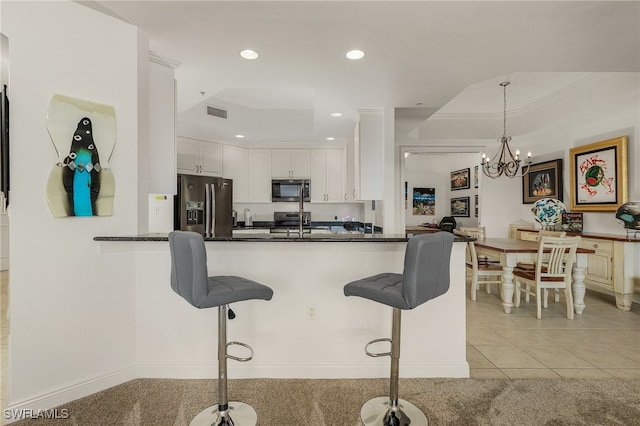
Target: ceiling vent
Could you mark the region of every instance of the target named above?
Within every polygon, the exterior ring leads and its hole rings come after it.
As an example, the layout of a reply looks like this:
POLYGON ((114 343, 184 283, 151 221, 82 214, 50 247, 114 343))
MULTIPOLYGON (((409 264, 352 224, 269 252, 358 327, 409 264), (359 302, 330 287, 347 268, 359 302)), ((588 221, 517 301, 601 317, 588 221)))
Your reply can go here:
POLYGON ((227 110, 208 105, 207 106, 207 114, 213 116, 219 117, 220 118, 227 119, 227 110))

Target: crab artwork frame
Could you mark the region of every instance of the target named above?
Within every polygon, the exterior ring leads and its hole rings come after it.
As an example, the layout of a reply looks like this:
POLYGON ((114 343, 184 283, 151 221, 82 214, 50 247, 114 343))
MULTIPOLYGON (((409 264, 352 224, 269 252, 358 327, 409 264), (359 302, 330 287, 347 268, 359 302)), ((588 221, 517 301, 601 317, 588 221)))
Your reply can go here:
POLYGON ((570 175, 571 211, 615 211, 622 205, 627 202, 628 191, 627 182, 627 136, 619 137, 573 148, 569 151, 570 169, 570 175))

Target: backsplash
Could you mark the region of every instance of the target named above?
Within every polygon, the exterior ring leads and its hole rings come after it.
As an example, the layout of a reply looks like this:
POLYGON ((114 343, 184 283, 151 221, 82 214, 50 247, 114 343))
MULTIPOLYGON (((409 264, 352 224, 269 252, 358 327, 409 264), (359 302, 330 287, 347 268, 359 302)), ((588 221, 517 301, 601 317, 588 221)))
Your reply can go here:
MULTIPOLYGON (((314 221, 328 221, 341 220, 347 217, 359 220, 362 220, 364 215, 363 210, 363 203, 350 203, 328 204, 304 203, 304 210, 312 213, 311 218, 314 221)), ((298 211, 298 203, 278 202, 280 203, 233 203, 233 209, 237 211, 239 220, 243 217, 244 208, 252 210, 254 221, 272 221, 274 211, 298 211)))

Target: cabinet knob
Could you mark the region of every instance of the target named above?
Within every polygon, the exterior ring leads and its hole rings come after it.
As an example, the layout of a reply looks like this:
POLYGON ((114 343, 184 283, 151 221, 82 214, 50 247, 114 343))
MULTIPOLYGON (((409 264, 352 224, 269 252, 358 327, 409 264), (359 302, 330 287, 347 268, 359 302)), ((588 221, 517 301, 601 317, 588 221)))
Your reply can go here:
POLYGON ((596 249, 598 248, 598 245, 597 244, 593 244, 593 248, 596 249))

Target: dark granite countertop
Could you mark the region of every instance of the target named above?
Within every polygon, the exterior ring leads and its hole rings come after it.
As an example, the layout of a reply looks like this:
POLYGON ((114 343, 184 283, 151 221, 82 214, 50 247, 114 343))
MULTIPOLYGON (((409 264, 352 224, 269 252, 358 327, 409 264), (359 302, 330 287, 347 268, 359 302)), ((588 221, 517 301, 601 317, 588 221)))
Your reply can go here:
MULTIPOLYGON (((244 234, 231 237, 205 237, 205 241, 249 242, 382 242, 407 242, 407 235, 399 234, 306 234, 300 238, 297 233, 286 236, 286 234, 260 234, 244 234)), ((94 241, 128 241, 133 242, 156 241, 168 241, 167 233, 153 233, 151 234, 146 234, 127 236, 98 236, 94 237, 94 241)), ((468 241, 465 237, 456 236, 455 241, 459 242, 468 241)))

